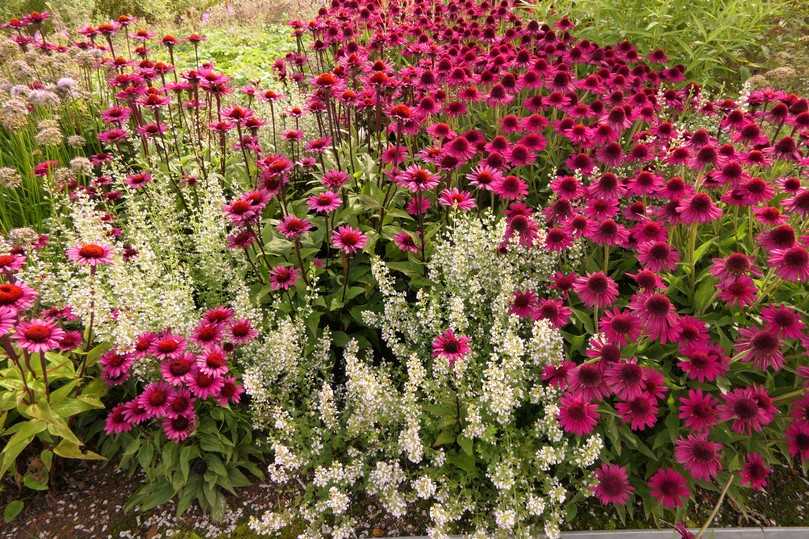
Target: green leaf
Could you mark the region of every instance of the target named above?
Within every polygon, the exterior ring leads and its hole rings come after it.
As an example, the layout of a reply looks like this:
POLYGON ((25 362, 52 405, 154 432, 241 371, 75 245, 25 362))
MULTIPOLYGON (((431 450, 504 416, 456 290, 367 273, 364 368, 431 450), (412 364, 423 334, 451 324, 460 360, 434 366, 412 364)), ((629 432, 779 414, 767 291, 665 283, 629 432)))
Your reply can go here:
POLYGON ((440 432, 433 444, 433 447, 437 447, 451 443, 455 441, 456 437, 454 429, 445 429, 440 432))
POLYGON ((35 435, 43 431, 47 428, 46 424, 38 420, 31 420, 26 422, 20 423, 20 426, 9 440, 0 454, 4 457, 0 466, 0 478, 9 470, 16 460, 17 456, 28 446, 33 439, 35 435))
POLYGON ((86 367, 90 367, 96 364, 101 356, 110 349, 112 348, 112 344, 107 342, 97 345, 87 353, 86 367))
POLYGON ((86 450, 82 450, 78 444, 74 444, 64 438, 53 450, 55 454, 67 458, 71 458, 85 460, 106 460, 106 458, 92 451, 86 450))
POLYGON ((458 435, 458 436, 456 441, 463 451, 465 453, 470 456, 474 456, 474 441, 462 435, 458 435))
POLYGON ((5 506, 3 516, 4 522, 9 523, 16 519, 19 514, 20 514, 24 507, 24 502, 21 500, 13 500, 5 506))
POLYGON ((47 491, 48 487, 47 483, 43 483, 33 477, 30 473, 26 473, 23 478, 23 484, 28 488, 32 490, 41 491, 47 491))
POLYGON ((40 457, 46 469, 50 472, 51 468, 53 459, 53 453, 50 449, 45 449, 40 453, 40 457))

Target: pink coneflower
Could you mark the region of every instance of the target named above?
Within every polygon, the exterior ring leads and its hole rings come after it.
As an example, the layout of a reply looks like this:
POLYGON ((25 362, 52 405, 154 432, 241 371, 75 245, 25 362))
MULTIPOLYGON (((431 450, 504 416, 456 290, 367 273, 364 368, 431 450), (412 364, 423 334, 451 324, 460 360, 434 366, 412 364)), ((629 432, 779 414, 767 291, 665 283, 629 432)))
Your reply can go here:
POLYGON ((659 290, 665 290, 666 286, 660 276, 656 273, 647 269, 643 269, 635 273, 628 273, 626 274, 637 283, 642 292, 649 293, 659 290))
POLYGON ((678 334, 677 341, 678 346, 681 352, 692 346, 708 343, 710 337, 708 332, 706 323, 698 318, 688 315, 680 316, 677 330, 678 334))
POLYGON ((600 361, 593 363, 584 363, 571 370, 568 374, 568 383, 571 392, 581 395, 589 401, 599 401, 610 395, 610 387, 605 383, 604 368, 604 363, 600 361))
POLYGON ((185 350, 186 342, 182 336, 174 335, 170 333, 165 333, 155 338, 151 343, 148 351, 159 360, 163 360, 179 356, 185 350))
POLYGON ((332 235, 332 245, 347 255, 352 255, 362 250, 366 245, 368 240, 367 236, 358 229, 348 225, 343 225, 335 230, 332 235))
POLYGON ((277 225, 277 230, 285 237, 290 240, 294 240, 299 238, 304 234, 312 229, 311 223, 306 219, 295 216, 290 214, 283 218, 277 225))
POLYGON ((740 483, 745 486, 758 491, 763 490, 767 485, 770 469, 760 454, 756 452, 752 452, 747 455, 745 462, 742 467, 740 483))
POLYGON ((418 246, 410 233, 403 230, 398 232, 393 236, 393 240, 395 244, 401 251, 405 252, 414 253, 418 252, 418 246))
POLYGON ((128 421, 125 413, 127 406, 124 402, 117 405, 111 410, 106 419, 104 428, 106 435, 117 434, 128 432, 132 429, 133 424, 128 421))
POLYGON ((732 421, 731 427, 734 432, 745 434, 749 436, 752 432, 759 432, 774 419, 777 411, 765 389, 755 386, 744 388, 734 389, 724 395, 724 401, 719 408, 720 418, 724 421, 732 421))
POLYGON ((656 401, 646 393, 629 400, 616 403, 616 409, 620 417, 625 423, 629 424, 632 430, 642 430, 653 427, 657 420, 658 406, 656 401))
POLYGON ((801 421, 809 424, 809 394, 805 394, 803 397, 793 402, 790 408, 790 415, 797 421, 801 421))
POLYGON ((678 317, 674 306, 666 294, 656 292, 635 294, 630 302, 630 307, 635 313, 643 326, 645 332, 651 339, 656 340, 663 344, 674 341, 677 337, 678 317))
POLYGON ((570 371, 576 367, 575 363, 569 360, 557 365, 546 365, 543 369, 541 377, 543 381, 553 386, 561 388, 568 388, 568 383, 567 382, 570 371))
POLYGON ((8 334, 13 327, 16 322, 17 318, 17 314, 16 310, 6 306, 2 306, 0 309, 0 336, 8 334))
POLYGON ((735 252, 723 258, 714 258, 709 272, 716 277, 722 282, 731 281, 740 276, 750 274, 757 276, 761 276, 760 270, 755 266, 751 257, 739 252, 735 252))
POLYGON ((503 244, 506 245, 516 231, 518 234, 520 245, 526 249, 532 247, 538 235, 539 227, 534 219, 530 215, 522 214, 511 215, 507 220, 507 224, 503 244))
POLYGON ((648 269, 655 272, 670 271, 674 269, 679 261, 679 253, 666 241, 653 241, 641 244, 638 248, 638 259, 643 266, 648 269))
POLYGON ((680 397, 679 417, 687 428, 695 432, 702 432, 709 431, 716 423, 718 419, 717 401, 709 394, 703 393, 701 389, 690 389, 687 395, 680 397))
POLYGON ((745 307, 754 303, 757 297, 757 289, 752 279, 746 275, 742 275, 732 280, 720 283, 718 298, 729 305, 735 305, 739 307, 745 307))
POLYGON ((650 489, 651 495, 659 501, 666 508, 673 509, 682 506, 686 500, 690 497, 690 491, 686 479, 678 472, 672 468, 661 468, 650 478, 648 484, 650 489))
POLYGON ((247 344, 255 339, 257 332, 250 321, 246 319, 234 320, 229 329, 230 337, 233 344, 240 345, 247 344))
POLYGON ((300 275, 299 271, 295 266, 279 265, 272 269, 269 276, 272 290, 287 290, 295 285, 300 275))
POLYGON ((169 399, 172 394, 172 389, 170 385, 164 382, 154 382, 149 384, 138 398, 140 403, 150 418, 159 417, 164 417, 168 408, 169 403, 169 399))
POLYGON ((14 339, 19 346, 30 353, 34 353, 38 352, 42 353, 57 349, 61 340, 64 335, 64 331, 51 321, 44 319, 35 319, 28 321, 22 321, 18 323, 15 329, 14 339))
POLYGON ((498 170, 485 164, 480 164, 467 175, 467 179, 469 180, 471 185, 479 189, 491 191, 494 185, 503 180, 503 174, 498 170))
POLYGON ((764 321, 771 330, 775 330, 781 337, 788 339, 800 339, 803 333, 804 324, 799 314, 792 308, 782 305, 768 305, 762 309, 761 316, 764 321))
POLYGON ((448 189, 444 189, 439 196, 439 204, 443 206, 459 209, 463 211, 467 211, 476 207, 476 203, 474 198, 469 192, 460 190, 456 188, 452 188, 448 189))
POLYGON ((166 417, 175 418, 184 415, 189 415, 194 413, 194 397, 187 389, 175 389, 169 398, 168 406, 166 409, 166 417))
POLYGON ((350 178, 348 174, 344 172, 336 170, 332 170, 325 173, 322 179, 323 184, 333 190, 337 190, 339 189, 348 182, 350 178))
POLYGON ((232 319, 234 315, 234 311, 228 307, 216 307, 209 310, 204 313, 203 318, 206 322, 220 326, 220 327, 229 323, 232 319))
POLYGON ((684 467, 692 477, 696 479, 710 481, 718 474, 722 467, 721 460, 722 444, 709 441, 706 434, 691 434, 685 439, 681 438, 676 441, 674 453, 676 461, 684 467))
POLYGON ((501 198, 508 200, 519 200, 524 198, 528 193, 528 183, 516 176, 510 175, 508 176, 502 177, 491 186, 492 191, 501 198))
POLYGON ((794 458, 804 461, 809 461, 809 423, 803 422, 794 422, 790 424, 785 433, 785 437, 789 454, 794 458))
POLYGON ((765 371, 771 368, 776 371, 782 369, 784 362, 780 337, 769 328, 746 327, 741 329, 735 345, 735 352, 743 362, 754 364, 758 368, 765 371))
POLYGON ((220 406, 226 406, 229 404, 237 404, 241 401, 241 396, 244 392, 244 388, 236 382, 235 377, 224 377, 222 387, 219 393, 215 398, 215 399, 220 406))
POLYGON ((471 350, 470 344, 471 338, 461 335, 456 336, 451 328, 446 331, 435 338, 432 343, 432 353, 433 357, 439 357, 447 360, 450 366, 453 366, 455 362, 462 360, 469 354, 471 350))
POLYGON ((139 424, 151 418, 150 414, 143 406, 140 401, 139 397, 125 403, 124 416, 127 421, 133 424, 139 424))
POLYGON ((342 201, 339 195, 331 191, 328 191, 312 196, 307 199, 307 204, 310 209, 316 213, 325 214, 330 213, 340 207, 342 201))
POLYGON ((618 345, 607 342, 599 335, 592 337, 589 341, 588 346, 585 352, 589 358, 602 360, 603 364, 607 365, 621 360, 621 349, 618 345))
POLYGON ((628 237, 628 233, 625 227, 614 220, 609 218, 599 221, 590 221, 584 233, 585 237, 597 244, 601 245, 616 246, 623 245, 628 237))
POLYGON ((681 200, 677 208, 679 216, 683 223, 690 224, 694 224, 698 223, 702 224, 711 222, 722 216, 722 210, 716 206, 709 195, 705 193, 696 193, 681 200))
POLYGON ((771 250, 768 263, 775 268, 777 275, 786 280, 792 282, 804 282, 809 280, 809 252, 803 247, 799 245, 794 245, 788 248, 771 250))
POLYGON ((791 197, 783 201, 783 205, 786 210, 797 214, 803 218, 809 217, 809 189, 802 189, 798 191, 791 197))
POLYGON ((629 359, 615 362, 607 367, 606 372, 605 379, 612 392, 619 398, 623 400, 630 400, 639 396, 645 392, 645 385, 644 381, 643 370, 634 357, 629 359))
POLYGON ((216 347, 205 351, 196 358, 196 367, 202 372, 211 376, 222 376, 228 372, 227 356, 222 348, 216 347))
MULTIPOLYGON (((769 252, 776 250, 782 250, 784 251, 796 245, 796 235, 794 229, 788 224, 783 224, 763 232, 757 236, 758 243, 765 248, 769 252)), ((783 258, 783 254, 778 258, 783 258)))
POLYGON ((560 401, 559 421, 564 431, 579 436, 583 436, 592 432, 595 428, 599 419, 598 408, 597 404, 591 402, 584 396, 580 394, 565 394, 560 401))
POLYGON ((11 273, 15 273, 25 265, 26 257, 20 254, 11 253, 9 254, 0 255, 0 272, 11 273))
POLYGON ((614 302, 618 295, 618 289, 616 283, 603 272, 597 272, 578 277, 572 287, 584 304, 590 307, 605 308, 611 306, 614 302))
POLYGON ((729 361, 720 347, 711 343, 697 343, 680 350, 683 356, 677 365, 685 372, 689 379, 696 380, 700 382, 713 381, 726 372, 729 366, 729 361))
POLYGON ((438 175, 425 168, 415 165, 410 165, 400 177, 401 185, 412 192, 418 192, 430 190, 434 188, 438 185, 440 179, 438 175))
POLYGON ((191 370, 195 363, 195 357, 191 354, 186 353, 173 357, 167 359, 161 362, 160 367, 161 374, 164 380, 172 385, 177 386, 187 383, 191 370))
POLYGON ((172 418, 167 417, 163 419, 162 424, 163 431, 168 439, 176 443, 184 441, 195 431, 197 422, 196 415, 182 415, 172 418))
POLYGON ((129 187, 133 189, 143 189, 146 185, 152 181, 152 175, 148 172, 139 172, 139 173, 128 175, 126 178, 126 182, 129 187))
POLYGON ((204 399, 216 396, 219 392, 224 382, 221 376, 207 374, 194 365, 188 377, 188 386, 190 390, 197 398, 204 399))
POLYGON ((216 324, 202 320, 195 328, 192 333, 192 340, 198 345, 202 347, 207 347, 218 344, 221 339, 222 333, 222 329, 221 325, 216 324))
POLYGON ((524 291, 515 291, 514 294, 512 303, 509 310, 510 313, 523 318, 534 318, 535 313, 538 305, 538 299, 536 293, 531 290, 526 290, 524 291))
POLYGON ((611 311, 605 312, 599 322, 599 328, 604 332, 608 342, 623 346, 630 342, 635 341, 640 334, 641 330, 641 326, 635 315, 630 312, 614 309, 611 311))
POLYGON ((545 246, 551 251, 562 251, 571 246, 573 242, 573 238, 570 233, 563 229, 558 227, 552 227, 547 230, 545 238, 545 246))
POLYGON ((599 481, 594 490, 595 495, 603 505, 611 504, 624 505, 634 491, 634 488, 630 485, 626 468, 618 465, 605 463, 596 471, 596 479, 599 481))
POLYGON ((91 266, 108 265, 112 263, 111 250, 108 246, 101 244, 87 243, 74 246, 67 249, 67 255, 70 260, 78 264, 91 266))
POLYGON ((555 328, 560 329, 568 324, 572 312, 560 299, 543 299, 537 306, 534 314, 536 318, 546 320, 555 328))
POLYGON ((134 361, 132 354, 119 352, 115 350, 109 350, 103 354, 99 360, 99 363, 105 372, 113 379, 117 378, 128 372, 134 361))

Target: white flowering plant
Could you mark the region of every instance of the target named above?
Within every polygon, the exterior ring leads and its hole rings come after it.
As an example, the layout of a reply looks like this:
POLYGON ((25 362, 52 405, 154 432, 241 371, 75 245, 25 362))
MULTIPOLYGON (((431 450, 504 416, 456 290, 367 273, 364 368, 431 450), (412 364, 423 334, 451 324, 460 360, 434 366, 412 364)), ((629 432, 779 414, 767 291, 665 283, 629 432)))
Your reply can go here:
POLYGON ((343 349, 341 378, 331 369, 329 334, 313 340, 298 321, 282 321, 256 344, 256 355, 265 359, 246 369, 245 383, 257 422, 267 429, 272 458, 268 476, 280 487, 286 485, 298 500, 252 520, 253 530, 267 534, 303 520, 307 537, 347 537, 361 525, 368 504, 378 505, 393 520, 422 511, 430 516, 425 524, 431 537, 471 531, 485 538, 497 534, 526 537, 541 531, 557 537, 568 507, 586 495, 593 483, 589 467, 597 460, 603 443, 598 435, 576 440, 565 436, 558 422, 558 392, 540 382, 542 368, 563 361, 563 336, 545 320, 528 321, 509 313, 515 290, 545 290, 556 261, 555 254, 517 246, 498 255, 505 224, 486 214, 482 220, 458 217, 436 244, 435 252, 427 267, 428 286, 419 289, 409 302, 407 281, 378 257, 372 259, 372 272, 383 297, 383 310, 364 312, 365 323, 380 330, 386 346, 381 353, 361 348, 352 340, 343 349))

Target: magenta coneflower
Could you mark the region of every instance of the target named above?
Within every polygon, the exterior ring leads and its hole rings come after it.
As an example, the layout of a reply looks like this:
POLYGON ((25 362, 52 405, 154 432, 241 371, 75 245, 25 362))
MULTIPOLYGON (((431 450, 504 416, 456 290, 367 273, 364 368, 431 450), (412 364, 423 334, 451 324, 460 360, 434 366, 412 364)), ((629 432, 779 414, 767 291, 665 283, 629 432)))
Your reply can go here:
POLYGON ((758 491, 763 490, 767 485, 770 469, 760 454, 756 452, 750 452, 747 456, 742 468, 740 483, 745 486, 758 491))
POLYGON ((616 403, 616 409, 620 417, 625 423, 629 424, 632 430, 642 430, 653 427, 657 420, 658 405, 655 399, 644 393, 641 395, 629 400, 616 403))
POLYGON ((187 383, 192 368, 195 364, 196 360, 192 354, 187 353, 172 357, 161 362, 160 368, 161 374, 164 380, 172 385, 177 386, 187 383))
POLYGON ((709 272, 716 277, 722 282, 731 281, 740 276, 750 274, 757 276, 761 276, 760 270, 755 266, 751 257, 739 252, 734 252, 724 258, 714 258, 709 272))
POLYGON ((690 497, 690 491, 686 479, 678 472, 672 468, 661 468, 650 478, 648 484, 650 489, 651 495, 661 503, 666 508, 673 509, 682 506, 686 500, 690 497))
POLYGON ((677 337, 678 323, 678 316, 674 306, 667 295, 658 292, 634 294, 630 302, 630 307, 635 313, 643 326, 645 332, 651 339, 656 340, 663 344, 674 341, 677 337))
POLYGON ((809 252, 803 247, 799 245, 794 245, 788 248, 771 250, 768 263, 775 268, 777 275, 786 280, 792 282, 804 282, 809 280, 809 252))
POLYGON ((204 312, 203 319, 208 322, 220 326, 220 327, 230 323, 234 315, 234 311, 230 308, 219 306, 221 307, 216 307, 204 312))
POLYGON ((754 303, 757 298, 757 289, 752 279, 749 276, 743 275, 729 281, 720 282, 718 298, 729 305, 735 305, 739 307, 745 307, 754 303))
POLYGON ((611 311, 605 312, 599 322, 599 328, 604 332, 608 342, 623 346, 628 343, 635 341, 640 334, 641 328, 639 321, 631 312, 614 309, 611 311))
POLYGON ((629 358, 609 365, 606 370, 605 379, 612 392, 619 398, 623 400, 630 400, 639 396, 645 392, 645 385, 644 381, 643 370, 635 358, 629 358))
POLYGON ((207 374, 194 365, 188 377, 188 386, 190 390, 197 398, 204 399, 216 396, 219 392, 224 382, 221 376, 207 374))
POLYGON ((789 454, 793 457, 802 461, 809 461, 809 423, 803 422, 794 422, 790 424, 785 433, 789 454))
POLYGON ((247 344, 255 339, 257 332, 250 321, 246 319, 241 319, 239 320, 234 320, 229 329, 230 337, 233 344, 240 345, 247 344))
POLYGON ((722 467, 721 460, 722 444, 709 441, 706 434, 691 434, 685 439, 681 438, 676 441, 674 453, 676 461, 685 468, 692 477, 696 479, 710 481, 718 474, 722 467))
POLYGON ((790 408, 790 414, 795 420, 804 422, 809 424, 809 394, 805 394, 803 397, 793 402, 790 408))
POLYGON ((618 465, 605 463, 596 471, 596 479, 599 481, 594 490, 595 495, 603 505, 611 504, 624 505, 634 491, 634 488, 630 485, 626 468, 618 465))
POLYGON ((138 398, 140 403, 150 418, 159 417, 165 417, 169 403, 169 399, 172 394, 172 389, 170 385, 164 382, 154 382, 149 384, 138 398))
POLYGON ((574 290, 579 296, 583 303, 590 307, 606 308, 612 305, 618 295, 618 289, 616 283, 603 272, 596 272, 587 275, 578 277, 573 286, 574 290))
POLYGON ((341 199, 339 195, 331 191, 327 191, 322 193, 312 196, 307 199, 307 204, 310 209, 316 213, 325 214, 330 213, 340 207, 341 203, 341 199))
POLYGON ((670 271, 674 269, 679 261, 679 253, 666 241, 653 241, 641 244, 638 248, 638 259, 643 266, 648 269, 655 272, 670 271))
POLYGON ((0 272, 11 273, 15 273, 25 265, 26 257, 20 254, 12 253, 0 255, 0 272))
POLYGON ((170 396, 168 406, 166 410, 166 417, 175 418, 182 415, 194 414, 194 397, 187 389, 176 389, 170 396))
POLYGON ((122 353, 115 350, 109 350, 103 354, 99 360, 99 363, 105 372, 113 379, 117 378, 128 372, 134 361, 134 356, 130 353, 122 353))
POLYGON ((581 395, 588 401, 599 401, 610 395, 610 388, 605 382, 604 367, 604 363, 600 361, 593 363, 584 363, 569 371, 568 376, 569 389, 573 393, 581 395))
POLYGON ((463 360, 469 354, 471 350, 470 344, 471 338, 461 335, 456 336, 451 328, 446 331, 435 338, 432 343, 432 353, 433 357, 439 357, 447 360, 451 367, 456 361, 463 360))
POLYGON ((665 290, 666 288, 665 284, 658 274, 648 269, 642 269, 635 273, 627 273, 627 275, 637 283, 641 291, 649 293, 659 290, 665 290))
POLYGON ((218 347, 208 349, 196 357, 196 367, 202 372, 211 376, 222 376, 228 372, 227 356, 223 349, 218 347))
POLYGON ((749 435, 753 432, 759 432, 774 419, 777 411, 765 389, 755 386, 735 389, 725 394, 724 401, 719 408, 720 418, 724 421, 732 421, 731 427, 734 432, 749 435))
POLYGON ((155 338, 151 343, 148 351, 158 359, 162 360, 179 356, 186 349, 186 341, 182 336, 174 335, 170 333, 163 333, 155 338))
MULTIPOLYGON (((796 245, 796 236, 795 231, 790 225, 785 223, 763 232, 757 236, 758 242, 769 252, 776 250, 782 250, 784 251, 796 245)), ((783 258, 783 252, 780 258, 783 258)))
POLYGON ((583 436, 592 432, 595 428, 599 419, 598 408, 597 404, 591 402, 584 396, 580 394, 565 394, 560 401, 559 421, 564 431, 579 436, 583 436))
POLYGON ((139 424, 151 418, 150 414, 143 406, 140 401, 139 397, 125 403, 124 416, 127 421, 133 424, 139 424))
POLYGON ((512 303, 509 310, 510 313, 523 318, 534 318, 535 313, 538 305, 538 299, 536 293, 531 290, 527 290, 523 291, 515 291, 512 303))
POLYGON ((102 265, 107 265, 112 263, 111 250, 108 246, 101 244, 87 243, 70 247, 67 251, 67 255, 70 260, 78 264, 93 266, 102 265))
POLYGON ((28 321, 22 321, 18 323, 15 329, 14 339, 20 347, 29 352, 34 353, 38 352, 42 353, 58 349, 61 340, 64 335, 64 331, 51 321, 44 319, 35 319, 28 321))
POLYGON ((765 371, 771 368, 776 371, 783 367, 784 357, 781 348, 781 341, 778 335, 769 328, 746 327, 741 329, 735 345, 735 352, 743 362, 754 364, 758 368, 765 371))
POLYGON ((295 285, 300 275, 298 270, 295 266, 279 265, 272 269, 269 276, 272 290, 287 290, 295 285))
POLYGON ((140 173, 133 174, 126 177, 126 182, 129 187, 133 189, 143 189, 146 185, 152 181, 152 175, 148 172, 138 172, 140 173))
POLYGON ((415 253, 419 251, 418 246, 410 233, 403 230, 396 233, 393 237, 394 244, 402 251, 404 252, 415 253))
POLYGON ((192 335, 192 340, 198 345, 202 347, 209 347, 218 344, 221 339, 222 333, 222 326, 203 320, 194 328, 192 335))
POLYGON ((783 205, 786 210, 797 214, 803 218, 809 217, 809 189, 802 189, 798 191, 791 197, 783 201, 783 205))
POLYGON ((339 189, 348 182, 350 178, 348 174, 342 171, 332 170, 325 173, 322 179, 323 184, 333 190, 337 190, 339 189))
POLYGON ((543 299, 538 305, 535 311, 535 318, 546 320, 554 327, 559 329, 567 325, 572 312, 560 299, 543 299))
POLYGON ((722 210, 716 206, 710 196, 705 193, 696 193, 688 197, 683 198, 680 202, 677 209, 682 222, 687 224, 708 223, 718 219, 722 214, 722 210))
POLYGON ((718 416, 717 403, 716 399, 709 394, 703 393, 701 389, 690 389, 687 395, 679 398, 679 417, 687 428, 695 432, 705 432, 710 430, 718 421, 718 416))
POLYGON ((312 229, 311 223, 306 219, 295 216, 290 214, 283 218, 277 225, 277 230, 285 237, 290 240, 294 240, 299 238, 304 234, 312 229))
POLYGON ((439 204, 445 207, 449 207, 459 209, 463 211, 467 211, 476 207, 476 203, 474 197, 469 192, 460 190, 456 188, 451 188, 449 189, 444 189, 439 196, 439 204))
POLYGON ((106 419, 104 428, 106 435, 117 434, 131 431, 133 425, 127 419, 125 412, 127 405, 123 403, 117 405, 111 410, 106 419))
POLYGON ((332 235, 332 243, 334 247, 340 250, 347 255, 352 255, 362 250, 367 244, 368 239, 366 235, 362 233, 359 229, 347 225, 343 225, 335 230, 332 235))
POLYGON ((709 340, 709 335, 706 323, 698 318, 688 315, 684 315, 679 318, 677 343, 681 352, 689 347, 701 344, 706 344, 709 340))
POLYGON ((490 191, 492 190, 494 185, 503 180, 503 174, 498 170, 485 164, 480 164, 467 175, 467 179, 469 180, 471 185, 479 189, 490 191))
POLYGON ((801 319, 800 315, 793 309, 784 305, 768 305, 762 309, 761 316, 764 321, 771 330, 775 330, 781 337, 788 339, 797 339, 801 338, 804 328, 804 323, 801 319))
POLYGON ((430 190, 434 188, 438 185, 440 179, 438 175, 427 169, 416 165, 410 165, 404 172, 401 177, 402 186, 412 192, 418 192, 430 190))
POLYGON ((195 414, 181 415, 173 418, 165 417, 162 422, 163 431, 168 439, 176 443, 183 441, 189 437, 195 431, 197 420, 195 414))
POLYGON ((226 406, 230 404, 237 404, 241 401, 241 396, 244 392, 244 388, 235 381, 237 380, 233 377, 224 377, 222 387, 219 393, 215 398, 215 399, 220 406, 226 406))
POLYGON ((628 236, 628 232, 624 226, 618 223, 613 219, 610 218, 599 221, 590 221, 584 232, 584 236, 598 245, 619 246, 624 244, 628 236))
POLYGON ((729 366, 729 360, 720 347, 711 343, 696 343, 681 350, 682 357, 678 363, 679 368, 684 371, 689 379, 696 380, 700 382, 713 381, 726 372, 729 366))

